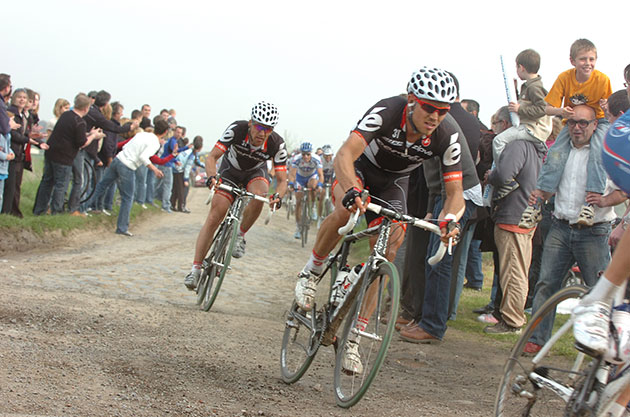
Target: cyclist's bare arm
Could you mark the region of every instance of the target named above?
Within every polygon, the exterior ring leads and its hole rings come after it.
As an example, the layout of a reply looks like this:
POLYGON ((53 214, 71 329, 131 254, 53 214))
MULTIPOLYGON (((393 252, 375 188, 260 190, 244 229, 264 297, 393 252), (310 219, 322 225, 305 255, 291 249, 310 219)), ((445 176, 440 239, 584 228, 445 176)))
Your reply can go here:
MULTIPOLYGON (((208 155, 206 159, 206 171, 208 178, 212 177, 216 177, 217 173, 217 167, 216 169, 217 162, 221 157, 224 153, 224 151, 217 147, 214 147, 208 155)), ((210 188, 214 186, 215 180, 213 183, 210 188)))
POLYGON ((293 166, 290 166, 289 171, 289 176, 288 174, 289 180, 289 182, 291 182, 295 183, 296 179, 297 168, 293 166))
MULTIPOLYGON (((334 159, 333 165, 337 178, 338 184, 344 194, 349 189, 353 187, 363 189, 356 177, 354 166, 354 161, 360 157, 366 146, 365 140, 356 132, 352 132, 339 150, 334 159)), ((356 205, 364 214, 366 207, 359 197, 354 200, 356 205)))
MULTIPOLYGON (((444 203, 443 208, 439 216, 440 219, 444 219, 448 213, 455 215, 457 221, 460 219, 464 212, 465 208, 465 202, 463 196, 463 185, 461 180, 455 180, 453 181, 445 182, 446 199, 444 203)), ((449 238, 454 237, 458 234, 458 230, 456 229, 447 234, 445 229, 443 229, 441 239, 447 243, 449 238)))
POLYGON ((630 256, 627 255, 630 253, 630 228, 625 231, 613 253, 612 259, 607 269, 605 270, 604 275, 609 281, 618 286, 622 285, 630 276, 630 256))
POLYGON ((276 187, 276 193, 278 193, 281 199, 284 197, 287 191, 288 184, 287 179, 287 174, 286 170, 277 170, 276 173, 277 186, 276 187))

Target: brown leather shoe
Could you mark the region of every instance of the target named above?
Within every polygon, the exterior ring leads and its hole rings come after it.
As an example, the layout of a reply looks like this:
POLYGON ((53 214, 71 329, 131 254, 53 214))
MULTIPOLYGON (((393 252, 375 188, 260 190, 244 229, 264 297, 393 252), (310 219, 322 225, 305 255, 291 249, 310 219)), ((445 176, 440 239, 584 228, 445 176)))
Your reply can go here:
POLYGON ((413 319, 406 319, 401 315, 396 319, 395 324, 395 329, 399 331, 400 331, 402 327, 406 326, 413 322, 413 319))
POLYGON ((400 332, 401 339, 412 343, 433 344, 440 343, 441 340, 429 334, 425 331, 418 325, 408 327, 403 327, 400 332))

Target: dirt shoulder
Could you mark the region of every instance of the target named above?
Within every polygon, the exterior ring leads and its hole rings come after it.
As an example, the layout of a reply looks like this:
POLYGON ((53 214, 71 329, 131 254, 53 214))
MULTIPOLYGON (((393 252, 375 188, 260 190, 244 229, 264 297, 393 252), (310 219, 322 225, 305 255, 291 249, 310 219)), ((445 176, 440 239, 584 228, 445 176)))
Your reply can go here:
POLYGON ((266 227, 261 220, 248 234, 246 257, 235 261, 212 311, 206 314, 197 308, 193 294, 185 290, 182 280, 190 265, 195 239, 206 213, 204 190, 193 189, 188 200, 193 214, 158 214, 139 224, 132 224, 133 239, 102 230, 83 233, 51 247, 0 255, 0 415, 75 416, 147 416, 170 415, 207 416, 329 416, 333 415, 434 416, 489 416, 507 349, 481 336, 449 330, 442 345, 422 346, 406 343, 394 338, 381 372, 362 401, 350 410, 336 408, 332 388, 334 359, 332 348, 321 348, 308 373, 295 384, 288 386, 279 379, 279 355, 284 315, 291 302, 296 273, 309 255, 292 237, 293 225, 281 211, 266 227))

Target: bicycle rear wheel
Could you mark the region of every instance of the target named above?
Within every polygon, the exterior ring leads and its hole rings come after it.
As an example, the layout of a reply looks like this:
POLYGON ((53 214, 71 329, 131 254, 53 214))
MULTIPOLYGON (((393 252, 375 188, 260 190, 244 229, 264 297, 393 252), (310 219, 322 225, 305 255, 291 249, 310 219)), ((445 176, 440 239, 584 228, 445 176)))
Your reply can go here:
MULTIPOLYGON (((565 414, 572 404, 571 395, 576 387, 580 387, 584 381, 591 359, 575 350, 571 319, 567 320, 564 324, 556 323, 551 339, 547 342, 539 354, 533 357, 523 356, 525 346, 543 318, 555 312, 558 305, 563 302, 568 311, 588 290, 580 286, 564 287, 546 301, 532 318, 512 350, 504 368, 504 374, 501 380, 495 401, 495 416, 572 416, 574 413, 565 414), (566 358, 574 353, 578 353, 575 359, 566 358), (546 353, 542 352, 551 349, 546 353)), ((561 321, 557 317, 556 322, 561 321)))
POLYGON ((348 314, 344 319, 342 334, 339 336, 334 375, 334 385, 337 404, 342 407, 347 408, 353 406, 363 397, 379 370, 385 358, 394 329, 399 302, 400 290, 399 278, 395 266, 389 262, 383 262, 376 272, 370 272, 366 278, 370 280, 371 284, 367 291, 358 294, 348 314), (358 349, 363 371, 354 373, 345 370, 343 366, 348 340, 358 343, 358 349), (363 322, 367 319, 365 329, 359 332, 356 327, 360 315, 363 322), (388 297, 391 297, 391 306, 388 306, 388 297))
POLYGON ((209 311, 215 301, 221 287, 224 277, 228 270, 238 231, 238 221, 225 221, 221 226, 211 247, 209 255, 204 262, 204 266, 198 284, 198 303, 203 311, 209 311))

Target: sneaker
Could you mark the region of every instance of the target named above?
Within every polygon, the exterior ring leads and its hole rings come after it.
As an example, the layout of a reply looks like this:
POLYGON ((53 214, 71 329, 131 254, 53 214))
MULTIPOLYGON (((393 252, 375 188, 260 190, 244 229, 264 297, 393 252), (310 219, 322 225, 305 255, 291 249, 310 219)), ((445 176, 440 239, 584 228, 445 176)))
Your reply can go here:
POLYGON ((161 208, 161 211, 167 213, 173 213, 173 211, 169 208, 161 208))
POLYGON ((487 314, 482 314, 477 317, 477 321, 488 324, 496 324, 500 321, 491 313, 485 313, 487 314))
POLYGON ((608 350, 609 342, 609 335, 610 307, 604 303, 600 302, 596 302, 589 304, 576 306, 571 313, 574 321, 573 330, 576 347, 586 353, 593 355, 600 355, 604 353, 608 350))
POLYGON ((491 334, 521 334, 521 327, 513 327, 509 325, 503 321, 498 321, 498 323, 494 325, 488 326, 484 328, 484 333, 491 334))
POLYGON ((342 364, 342 368, 346 373, 355 374, 360 374, 363 372, 363 368, 359 352, 359 345, 358 341, 347 340, 345 347, 344 356, 342 364))
POLYGON ((493 201, 496 201, 502 199, 508 195, 510 193, 518 188, 519 188, 519 183, 513 179, 497 188, 494 193, 493 197, 493 201))
POLYGON ((105 209, 104 209, 100 212, 103 212, 101 213, 107 216, 111 216, 111 212, 110 212, 105 209))
POLYGON ((295 289, 295 299, 298 306, 305 311, 310 311, 313 307, 313 303, 316 291, 316 286, 315 277, 305 271, 303 271, 298 274, 298 280, 295 289))
POLYGON ((595 215, 593 206, 591 204, 587 204, 582 206, 578 217, 577 224, 584 226, 592 226, 594 223, 594 215, 595 215))
POLYGON ((147 205, 143 203, 141 204, 141 208, 146 210, 147 209, 148 209, 147 205))
POLYGON ((199 278, 201 273, 201 269, 195 269, 195 270, 188 273, 185 278, 184 283, 187 289, 192 291, 196 289, 198 281, 199 278))
POLYGON ((69 214, 72 216, 77 217, 83 217, 83 218, 87 217, 87 214, 83 213, 79 211, 75 211, 69 214))
POLYGON ((311 217, 313 221, 317 221, 318 219, 317 210, 315 205, 313 205, 311 213, 311 217))
POLYGON ((300 227, 296 228, 296 230, 294 234, 294 238, 297 239, 301 239, 301 233, 299 229, 299 228, 300 227))
POLYGON ((191 213, 191 209, 190 211, 187 207, 183 207, 181 211, 184 213, 188 214, 191 213))
POLYGON ((237 237, 232 255, 232 257, 236 258, 240 258, 244 255, 245 251, 246 242, 244 238, 244 236, 239 234, 237 237))
POLYGON ((475 291, 480 292, 482 291, 482 287, 475 286, 467 282, 467 283, 464 284, 463 287, 464 288, 470 289, 475 291))
POLYGON ((542 348, 542 346, 532 342, 528 342, 524 347, 522 355, 525 356, 532 356, 538 353, 542 348))
POLYGON ((133 237, 133 234, 130 232, 128 230, 123 232, 123 231, 116 230, 115 234, 123 235, 129 237, 133 237))
POLYGON ((321 222, 322 224, 323 218, 321 217, 319 217, 317 221, 317 228, 319 229, 321 226, 321 222))
POLYGON ((519 222, 518 227, 526 229, 531 229, 536 227, 537 223, 542 220, 542 216, 540 204, 538 204, 533 206, 529 204, 524 211, 519 222))

